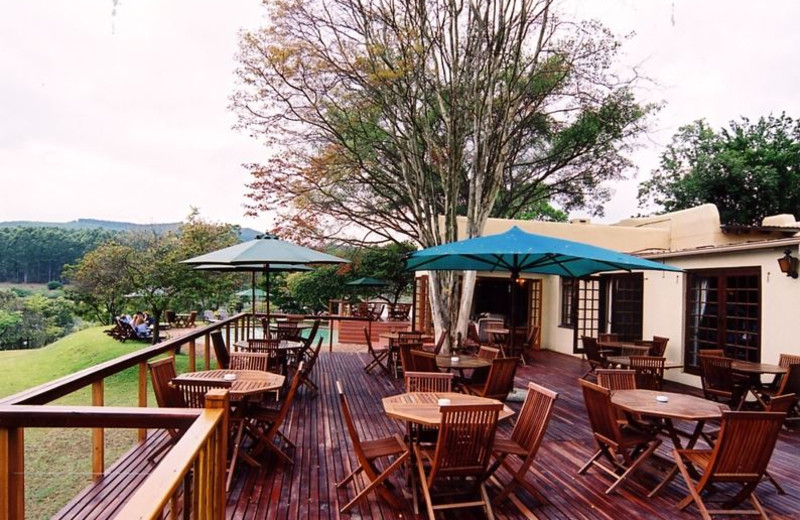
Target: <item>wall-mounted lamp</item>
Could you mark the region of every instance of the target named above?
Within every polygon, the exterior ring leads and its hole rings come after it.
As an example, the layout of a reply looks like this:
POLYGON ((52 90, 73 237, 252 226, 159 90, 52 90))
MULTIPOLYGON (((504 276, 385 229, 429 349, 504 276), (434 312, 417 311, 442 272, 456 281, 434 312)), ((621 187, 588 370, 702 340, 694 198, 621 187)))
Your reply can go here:
POLYGON ((798 265, 799 261, 798 258, 791 256, 791 250, 787 248, 784 252, 784 256, 778 259, 778 261, 781 272, 792 278, 798 278, 798 265))

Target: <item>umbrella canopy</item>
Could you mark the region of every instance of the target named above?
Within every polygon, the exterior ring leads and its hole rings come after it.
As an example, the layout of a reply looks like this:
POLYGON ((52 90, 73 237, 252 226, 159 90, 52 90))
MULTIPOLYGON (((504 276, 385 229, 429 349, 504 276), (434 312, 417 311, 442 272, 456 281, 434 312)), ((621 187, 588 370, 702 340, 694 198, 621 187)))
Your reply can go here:
POLYGON ((384 287, 390 285, 386 281, 375 278, 369 277, 364 277, 345 283, 349 286, 374 287, 384 287))
MULTIPOLYGON (((211 264, 235 266, 260 266, 265 273, 267 293, 269 293, 269 274, 279 266, 298 264, 320 265, 325 264, 348 263, 348 260, 324 253, 282 240, 272 234, 263 234, 252 240, 182 261, 182 263, 193 264, 211 264)), ((267 317, 270 313, 269 306, 269 298, 267 298, 267 317)))
MULTIPOLYGON (((464 270, 509 272, 513 282, 522 273, 535 273, 577 278, 601 272, 624 270, 656 270, 681 272, 681 269, 612 250, 572 241, 528 233, 515 226, 503 233, 458 241, 413 252, 406 256, 406 268, 413 271, 422 270, 464 270)), ((515 291, 511 291, 511 302, 510 345, 513 352, 514 344, 515 291)))
POLYGON ((249 298, 251 297, 251 295, 255 298, 262 298, 266 295, 266 291, 256 288, 252 290, 247 290, 247 289, 236 292, 235 294, 242 297, 249 298))
POLYGON ((678 268, 612 250, 572 241, 528 233, 515 226, 504 233, 463 240, 425 249, 411 253, 406 258, 406 269, 411 270, 465 270, 510 272, 514 276, 524 273, 534 273, 556 275, 568 277, 581 277, 596 273, 620 270, 645 270, 682 271, 678 268))

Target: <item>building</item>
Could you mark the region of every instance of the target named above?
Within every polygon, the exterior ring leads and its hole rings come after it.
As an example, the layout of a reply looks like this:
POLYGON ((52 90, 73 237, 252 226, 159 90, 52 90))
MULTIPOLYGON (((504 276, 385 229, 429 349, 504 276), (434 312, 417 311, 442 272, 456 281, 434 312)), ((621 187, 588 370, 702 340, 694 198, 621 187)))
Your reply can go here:
MULTIPOLYGON (((778 261, 787 251, 796 259, 800 242, 800 225, 791 214, 766 217, 760 227, 721 226, 716 206, 709 204, 655 217, 628 219, 612 225, 594 224, 585 219, 562 223, 490 219, 484 229, 484 235, 501 233, 516 225, 528 232, 577 241, 630 253, 684 269, 684 273, 656 272, 625 272, 602 274, 578 280, 550 276, 526 275, 516 285, 519 307, 515 322, 540 326, 540 347, 554 351, 577 354, 581 352, 580 336, 616 331, 622 339, 650 338, 655 335, 670 337, 666 355, 669 360, 684 363, 684 371, 670 370, 667 377, 688 384, 699 385, 697 353, 702 348, 724 348, 729 357, 776 364, 781 352, 800 353, 800 346, 794 338, 800 336, 800 320, 796 321, 800 302, 800 280, 782 273, 778 261)), ((487 313, 507 315, 511 281, 501 273, 478 273, 472 314, 476 322, 487 313)), ((464 238, 463 223, 458 235, 464 238)))

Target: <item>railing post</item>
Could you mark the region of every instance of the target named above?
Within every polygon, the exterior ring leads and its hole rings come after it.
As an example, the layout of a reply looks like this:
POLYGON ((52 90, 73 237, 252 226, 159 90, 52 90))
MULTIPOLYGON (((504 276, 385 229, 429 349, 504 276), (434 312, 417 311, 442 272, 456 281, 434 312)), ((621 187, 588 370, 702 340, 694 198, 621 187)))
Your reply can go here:
POLYGON ((214 474, 210 477, 214 480, 209 491, 214 495, 212 499, 211 518, 219 520, 225 520, 226 490, 227 446, 229 427, 229 395, 227 391, 212 390, 206 396, 205 407, 211 409, 221 409, 224 411, 221 423, 218 428, 219 442, 217 446, 218 450, 214 454, 216 459, 212 465, 215 469, 214 474))
POLYGON ((20 428, 0 428, 0 519, 25 519, 24 496, 24 430, 20 428))
MULTIPOLYGON (((141 361, 138 365, 138 407, 147 407, 147 361, 141 361)), ((138 440, 141 442, 145 440, 147 436, 147 428, 140 428, 138 431, 138 440)))
MULTIPOLYGON (((196 371, 196 342, 194 338, 189 341, 189 359, 188 357, 189 365, 189 371, 192 372, 196 371)), ((208 370, 207 366, 205 369, 208 370)))
MULTIPOLYGON (((92 428, 92 477, 94 481, 98 481, 103 476, 104 470, 104 428, 92 428)), ((92 382, 92 406, 104 406, 104 380, 92 382)))

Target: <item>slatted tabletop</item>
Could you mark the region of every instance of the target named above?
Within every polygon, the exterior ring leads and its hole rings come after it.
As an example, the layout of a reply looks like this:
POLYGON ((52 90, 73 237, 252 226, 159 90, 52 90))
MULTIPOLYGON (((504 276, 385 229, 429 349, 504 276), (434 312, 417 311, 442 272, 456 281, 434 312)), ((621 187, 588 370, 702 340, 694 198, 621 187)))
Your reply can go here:
POLYGON ((219 369, 215 370, 191 372, 182 374, 172 380, 175 381, 210 380, 225 380, 226 374, 232 374, 236 376, 235 380, 231 381, 230 393, 232 398, 237 397, 241 397, 263 393, 275 390, 282 388, 285 380, 285 376, 273 373, 253 370, 226 370, 219 369))
MULTIPOLYGON (((452 392, 444 393, 413 392, 387 397, 382 400, 385 412, 389 417, 426 426, 438 426, 441 421, 440 407, 445 404, 463 405, 496 404, 500 401, 485 398, 452 392), (446 400, 450 402, 444 403, 439 400, 446 400)), ((515 412, 505 405, 499 416, 499 420, 508 419, 515 412)))
POLYGON ((728 406, 691 395, 642 389, 634 390, 618 390, 612 392, 611 399, 613 404, 629 412, 638 413, 649 416, 656 417, 696 421, 700 420, 721 419, 723 410, 728 410, 728 406), (667 401, 660 401, 658 397, 666 397, 667 401))

